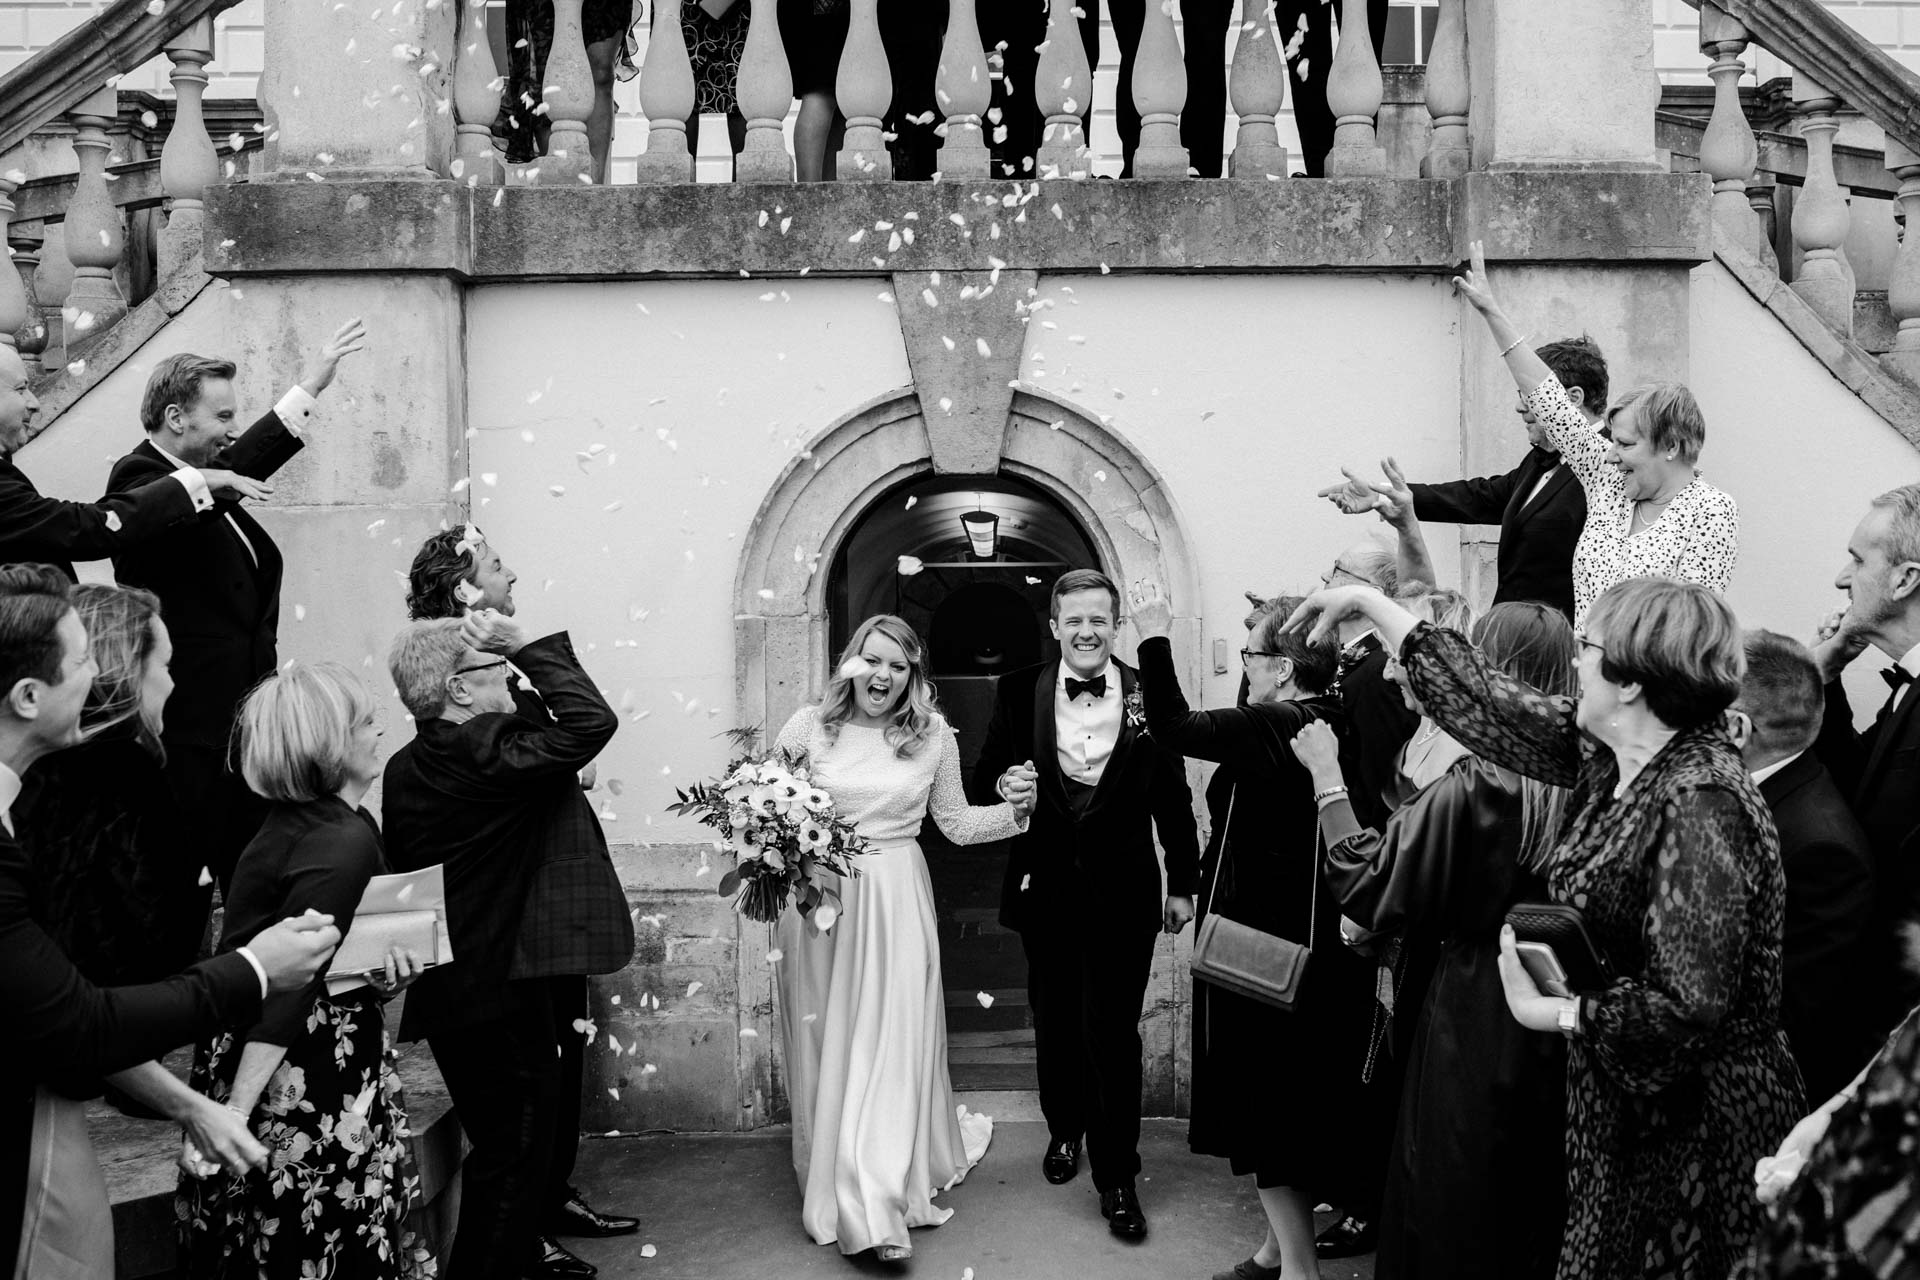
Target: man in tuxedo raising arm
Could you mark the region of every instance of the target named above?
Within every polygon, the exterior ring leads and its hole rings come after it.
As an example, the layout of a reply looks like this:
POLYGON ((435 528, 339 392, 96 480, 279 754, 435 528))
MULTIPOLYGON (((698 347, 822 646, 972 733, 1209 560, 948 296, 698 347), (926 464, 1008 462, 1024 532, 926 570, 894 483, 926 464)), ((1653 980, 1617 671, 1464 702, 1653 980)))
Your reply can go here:
POLYGON ((1002 892, 1001 922, 1020 933, 1028 962, 1041 1100, 1051 1136, 1041 1169, 1050 1183, 1063 1184, 1077 1173, 1082 1137, 1110 1231, 1126 1240, 1144 1238, 1148 1225, 1136 1193, 1143 1047, 1137 1030, 1158 931, 1176 932, 1191 919, 1200 853, 1183 757, 1160 746, 1146 731, 1134 670, 1112 656, 1119 615, 1119 592, 1110 578, 1094 569, 1064 574, 1053 586, 1050 627, 1062 651, 1058 660, 1001 677, 987 738, 972 778, 979 799, 1037 785, 1038 796, 1029 831, 1013 840, 1002 892), (1155 829, 1166 852, 1165 893, 1154 843, 1155 829))
POLYGON ((1814 651, 1826 689, 1825 715, 1816 750, 1849 800, 1873 851, 1877 914, 1875 930, 1885 982, 1874 984, 1886 993, 1877 1020, 1879 1032, 1889 1029, 1920 999, 1920 987, 1895 960, 1894 936, 1899 925, 1920 917, 1920 698, 1913 686, 1920 669, 1920 484, 1908 484, 1876 497, 1848 543, 1847 559, 1834 583, 1850 597, 1844 613, 1827 620, 1814 651), (1894 661, 1881 672, 1891 689, 1873 724, 1863 733, 1855 730, 1853 713, 1840 678, 1846 666, 1871 646, 1894 661))
MULTIPOLYGON (((277 629, 283 560, 271 537, 238 502, 226 498, 158 537, 116 548, 112 557, 118 582, 151 590, 160 599, 174 646, 171 670, 176 683, 163 730, 168 779, 181 806, 211 814, 207 835, 207 866, 224 889, 240 852, 255 833, 266 808, 229 765, 229 743, 235 710, 249 689, 277 666, 277 629)), ((109 495, 130 493, 180 469, 219 465, 262 482, 305 446, 304 430, 318 397, 332 382, 340 359, 362 349, 365 334, 359 320, 349 320, 306 365, 299 383, 243 434, 238 433, 233 363, 184 353, 161 360, 150 376, 140 410, 147 439, 113 465, 107 485, 109 495)))

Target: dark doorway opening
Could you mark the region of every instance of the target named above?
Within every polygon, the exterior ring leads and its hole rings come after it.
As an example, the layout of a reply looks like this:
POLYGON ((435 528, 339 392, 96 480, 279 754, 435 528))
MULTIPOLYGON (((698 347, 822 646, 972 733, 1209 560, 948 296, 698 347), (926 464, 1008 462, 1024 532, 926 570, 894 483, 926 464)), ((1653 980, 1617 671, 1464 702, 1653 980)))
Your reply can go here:
MULTIPOLYGON (((1048 626, 1051 583, 1067 569, 1101 565, 1091 539, 1079 522, 1044 490, 1010 477, 928 477, 905 483, 877 499, 844 539, 829 569, 831 649, 837 655, 860 622, 878 612, 899 614, 922 637, 942 709, 956 730, 964 770, 970 773, 981 752, 1000 677, 1058 657, 1048 626), (994 516, 990 555, 970 540, 962 515, 971 515, 976 530, 994 516)), ((921 834, 939 917, 942 973, 947 995, 952 1077, 957 1090, 1036 1089, 1021 940, 996 923, 1007 850, 1004 844, 956 848, 928 820, 921 834), (989 1008, 976 998, 981 991, 995 996, 989 1008)))

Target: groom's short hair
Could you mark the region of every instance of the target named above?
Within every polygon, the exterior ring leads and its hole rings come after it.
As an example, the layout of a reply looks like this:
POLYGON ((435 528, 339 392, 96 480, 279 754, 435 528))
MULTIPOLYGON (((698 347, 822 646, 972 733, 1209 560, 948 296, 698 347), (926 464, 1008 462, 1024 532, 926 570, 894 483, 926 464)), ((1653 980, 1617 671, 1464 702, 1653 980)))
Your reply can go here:
POLYGON ((1049 617, 1057 620, 1061 598, 1071 593, 1088 590, 1103 590, 1108 593, 1113 605, 1113 612, 1117 621, 1120 610, 1119 591, 1113 580, 1097 569, 1074 569, 1060 576, 1053 585, 1049 609, 1049 617))

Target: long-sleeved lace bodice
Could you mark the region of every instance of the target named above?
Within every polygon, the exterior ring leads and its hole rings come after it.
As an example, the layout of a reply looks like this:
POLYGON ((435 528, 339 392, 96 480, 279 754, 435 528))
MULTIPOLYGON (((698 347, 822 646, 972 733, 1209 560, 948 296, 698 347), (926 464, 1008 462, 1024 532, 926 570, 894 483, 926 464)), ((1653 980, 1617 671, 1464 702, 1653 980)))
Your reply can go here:
POLYGON ((1738 553, 1739 515, 1734 499, 1696 475, 1650 526, 1633 534, 1634 502, 1627 494, 1621 472, 1606 462, 1609 444, 1571 402, 1558 382, 1549 378, 1527 396, 1527 405, 1546 429, 1564 461, 1586 491, 1588 520, 1576 546, 1573 568, 1576 627, 1582 623, 1594 600, 1610 586, 1636 576, 1655 576, 1697 582, 1723 594, 1728 588, 1738 553))
POLYGON ((938 718, 927 742, 915 753, 902 759, 880 729, 843 724, 831 744, 822 730, 817 706, 804 706, 794 713, 775 743, 782 750, 808 753, 814 784, 830 793, 840 814, 876 845, 916 839, 925 816, 931 813, 943 834, 956 845, 971 845, 1010 838, 1026 829, 1027 821, 1015 817, 1011 804, 971 806, 965 798, 957 739, 950 723, 938 718))

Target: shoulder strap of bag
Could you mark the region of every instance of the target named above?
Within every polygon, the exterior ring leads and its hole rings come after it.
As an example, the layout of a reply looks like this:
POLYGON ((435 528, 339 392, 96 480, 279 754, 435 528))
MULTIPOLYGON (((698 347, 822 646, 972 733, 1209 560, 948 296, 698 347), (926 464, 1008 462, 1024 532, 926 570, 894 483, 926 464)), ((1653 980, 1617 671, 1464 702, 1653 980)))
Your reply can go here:
POLYGON ((1220 855, 1216 863, 1214 882, 1210 888, 1205 915, 1213 916, 1213 903, 1217 895, 1219 884, 1224 872, 1233 809, 1237 794, 1237 779, 1230 790, 1229 805, 1225 821, 1221 831, 1220 855))

